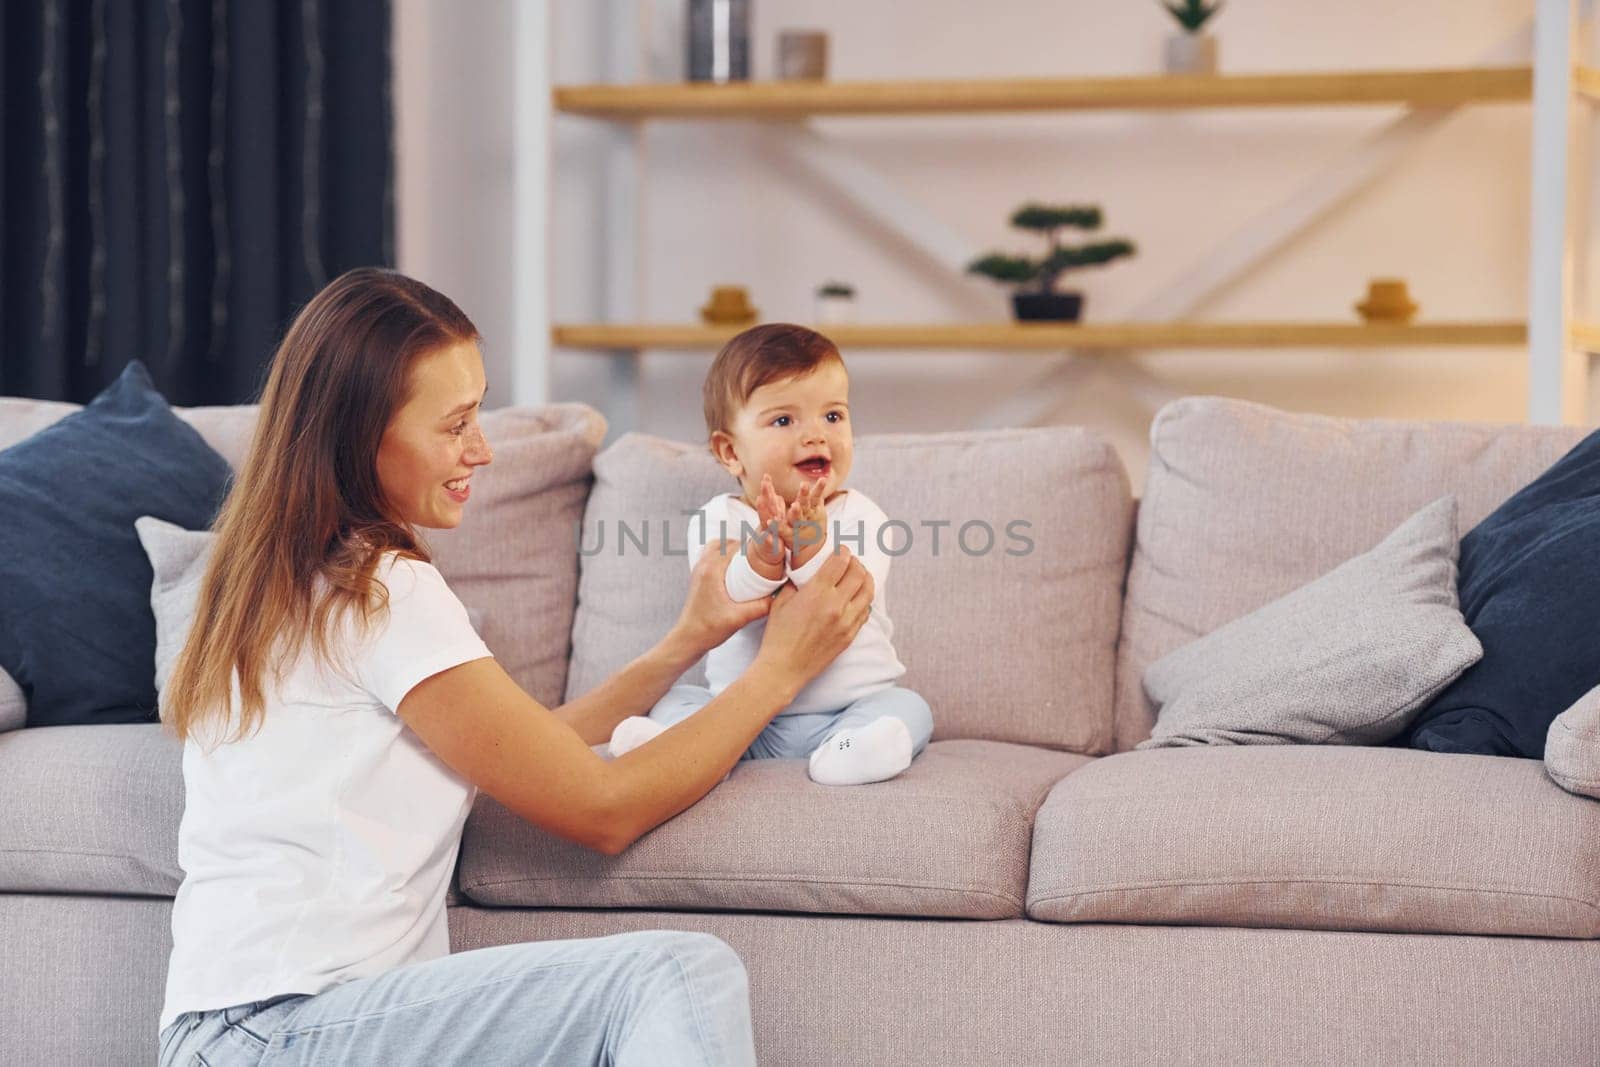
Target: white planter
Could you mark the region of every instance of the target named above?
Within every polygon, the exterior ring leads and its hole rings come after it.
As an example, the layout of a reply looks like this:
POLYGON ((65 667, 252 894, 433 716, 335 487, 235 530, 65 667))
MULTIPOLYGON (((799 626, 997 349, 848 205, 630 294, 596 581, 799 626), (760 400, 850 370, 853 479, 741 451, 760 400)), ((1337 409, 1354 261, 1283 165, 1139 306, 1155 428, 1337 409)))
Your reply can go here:
POLYGON ((856 317, 855 298, 833 295, 816 295, 815 300, 815 319, 818 324, 830 324, 853 323, 856 317))
POLYGON ((1217 72, 1217 39, 1209 33, 1193 34, 1181 32, 1169 37, 1166 42, 1165 59, 1167 74, 1209 75, 1217 72))

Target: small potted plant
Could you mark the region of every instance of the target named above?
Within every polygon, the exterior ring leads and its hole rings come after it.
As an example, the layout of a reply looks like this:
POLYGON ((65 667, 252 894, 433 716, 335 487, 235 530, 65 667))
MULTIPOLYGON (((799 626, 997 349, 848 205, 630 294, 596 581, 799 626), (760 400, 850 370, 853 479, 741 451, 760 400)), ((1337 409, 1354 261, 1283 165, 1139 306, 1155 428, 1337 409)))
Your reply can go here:
POLYGON ((972 262, 967 271, 1018 286, 1012 298, 1017 320, 1078 321, 1084 300, 1081 292, 1056 292, 1056 281, 1065 271, 1108 263, 1118 258, 1134 254, 1135 246, 1124 238, 1070 247, 1060 245, 1058 231, 1067 227, 1088 231, 1098 229, 1103 218, 1098 206, 1052 206, 1027 203, 1010 217, 1011 226, 1045 235, 1049 247, 1040 259, 992 252, 972 262))
POLYGON ((1217 69, 1217 43, 1215 37, 1202 31, 1204 26, 1222 7, 1222 1, 1208 4, 1203 0, 1159 0, 1182 27, 1182 32, 1173 34, 1167 38, 1165 54, 1167 72, 1173 74, 1215 74, 1217 69))
POLYGON ((830 281, 816 288, 815 297, 815 319, 820 324, 832 324, 853 322, 855 318, 854 288, 847 284, 835 281, 830 281))

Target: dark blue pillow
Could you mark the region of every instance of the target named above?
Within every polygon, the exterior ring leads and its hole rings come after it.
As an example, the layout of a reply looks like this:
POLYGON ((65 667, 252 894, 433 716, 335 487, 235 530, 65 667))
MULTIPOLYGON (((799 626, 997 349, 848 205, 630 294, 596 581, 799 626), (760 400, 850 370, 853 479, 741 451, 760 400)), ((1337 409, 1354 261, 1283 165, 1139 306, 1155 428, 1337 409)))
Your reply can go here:
POLYGON ((1414 722, 1409 733, 1412 748, 1541 759, 1551 721, 1600 681, 1600 435, 1599 431, 1584 439, 1536 480, 1516 493, 1461 540, 1458 581, 1462 613, 1485 650, 1482 659, 1441 692, 1414 722))
POLYGON ((194 530, 209 527, 224 496, 231 472, 227 462, 169 408, 140 362, 131 362, 115 382, 84 408, 0 453, 0 666, 18 682, 28 699, 27 726, 153 721, 157 715, 154 682, 155 625, 150 603, 153 575, 133 522, 146 513, 194 530))

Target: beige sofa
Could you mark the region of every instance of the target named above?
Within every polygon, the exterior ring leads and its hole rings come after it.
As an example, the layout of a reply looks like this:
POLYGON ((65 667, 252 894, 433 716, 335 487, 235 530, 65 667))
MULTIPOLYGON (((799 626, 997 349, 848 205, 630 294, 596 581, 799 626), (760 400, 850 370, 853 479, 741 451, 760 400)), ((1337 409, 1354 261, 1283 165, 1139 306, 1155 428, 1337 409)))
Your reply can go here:
MULTIPOLYGON (((1596 1063, 1600 1048, 1600 802, 1563 792, 1537 762, 1381 748, 1265 746, 1131 750, 1154 722, 1138 678, 1153 659, 1360 553, 1445 490, 1459 494, 1465 530, 1579 439, 1572 429, 1347 421, 1278 412, 1233 400, 1187 399, 1168 406, 1152 426, 1152 460, 1137 510, 1117 455, 1093 434, 1069 428, 862 438, 852 480, 910 528, 886 592, 908 678, 935 709, 935 739, 904 776, 872 787, 826 788, 808 781, 803 761, 745 762, 703 801, 612 858, 546 836, 481 797, 464 832, 451 924, 455 949, 650 928, 710 930, 736 947, 750 971, 758 1048, 763 1063, 1596 1063)), ((137 1063, 154 1056, 182 798, 176 747, 154 725, 28 729, 0 735, 0 1061, 23 1063, 137 1063)), ((630 435, 594 458, 603 427, 588 408, 565 406, 488 416, 497 451, 462 529, 435 538, 439 566, 482 620, 485 639, 522 684, 548 704, 593 685, 670 622, 686 583, 681 516, 724 484, 699 449, 630 435)), ((253 411, 203 408, 183 414, 234 463, 244 451, 253 411)), ((0 400, 0 447, 70 410, 67 406, 0 400)))

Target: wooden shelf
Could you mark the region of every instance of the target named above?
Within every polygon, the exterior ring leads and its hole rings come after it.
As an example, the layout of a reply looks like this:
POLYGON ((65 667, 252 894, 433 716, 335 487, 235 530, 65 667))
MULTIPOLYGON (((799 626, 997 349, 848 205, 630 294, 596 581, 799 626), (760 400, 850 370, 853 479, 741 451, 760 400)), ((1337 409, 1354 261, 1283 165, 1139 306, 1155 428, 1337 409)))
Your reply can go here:
MULTIPOLYGON (((1250 323, 1170 323, 831 325, 819 327, 844 349, 1059 350, 1073 348, 1139 349, 1182 348, 1380 348, 1406 346, 1512 346, 1526 344, 1526 323, 1507 321, 1400 325, 1272 322, 1250 323)), ((608 350, 668 349, 685 350, 715 349, 745 327, 684 324, 572 324, 552 328, 552 343, 561 348, 608 350)))
POLYGON ((759 81, 720 85, 685 83, 568 86, 553 89, 553 104, 559 112, 613 120, 791 118, 816 115, 904 115, 1087 110, 1376 105, 1445 106, 1476 103, 1523 102, 1532 99, 1532 72, 1529 66, 1298 74, 1152 75, 1110 77, 860 82, 759 81))

